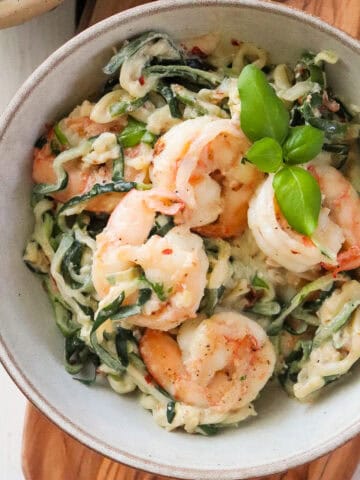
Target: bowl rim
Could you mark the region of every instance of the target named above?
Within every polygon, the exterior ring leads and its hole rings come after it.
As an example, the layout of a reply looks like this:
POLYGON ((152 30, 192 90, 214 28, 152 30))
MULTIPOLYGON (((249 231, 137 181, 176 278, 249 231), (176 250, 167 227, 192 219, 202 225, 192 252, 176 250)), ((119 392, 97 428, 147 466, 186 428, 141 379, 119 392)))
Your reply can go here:
MULTIPOLYGON (((187 467, 177 467, 165 465, 153 460, 147 459, 117 448, 79 427, 69 418, 48 401, 20 368, 0 332, 0 360, 9 375, 28 400, 56 425, 84 445, 115 461, 120 462, 132 467, 162 475, 188 479, 243 479, 276 473, 311 461, 329 452, 353 437, 360 431, 360 422, 355 422, 333 437, 329 438, 312 450, 297 453, 283 460, 278 460, 247 468, 206 469, 187 467)), ((0 118, 0 143, 11 124, 24 99, 44 80, 50 71, 81 46, 117 26, 125 25, 146 14, 179 10, 184 7, 195 8, 210 6, 217 6, 221 8, 240 7, 271 12, 287 17, 294 18, 333 36, 356 53, 360 55, 360 42, 345 33, 310 14, 276 3, 276 4, 261 0, 199 0, 195 3, 191 0, 160 0, 155 2, 144 4, 114 15, 90 27, 71 39, 49 56, 30 76, 18 90, 0 118)))

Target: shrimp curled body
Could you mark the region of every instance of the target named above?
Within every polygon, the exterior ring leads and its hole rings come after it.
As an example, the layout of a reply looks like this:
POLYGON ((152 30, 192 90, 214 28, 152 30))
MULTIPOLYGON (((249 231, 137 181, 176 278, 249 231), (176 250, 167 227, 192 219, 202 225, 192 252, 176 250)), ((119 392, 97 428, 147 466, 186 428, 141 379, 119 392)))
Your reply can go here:
POLYGON ((270 258, 280 265, 293 272, 301 273, 320 265, 319 263, 332 261, 336 263, 336 256, 340 249, 344 239, 341 229, 329 217, 329 209, 321 208, 318 226, 311 239, 292 230, 282 215, 274 197, 273 183, 273 175, 270 175, 258 189, 251 201, 248 212, 248 224, 260 249, 270 258))
POLYGON ((275 362, 275 354, 274 349, 264 330, 255 322, 238 313, 232 312, 222 312, 204 320, 198 319, 184 323, 180 328, 176 341, 168 334, 148 329, 140 341, 140 352, 149 371, 155 380, 177 400, 196 407, 213 408, 220 412, 228 412, 243 407, 255 399, 272 374, 275 362))
MULTIPOLYGON (((100 136, 104 139, 111 139, 115 145, 111 153, 105 152, 109 158, 99 163, 98 159, 104 156, 103 148, 91 155, 92 162, 83 162, 84 158, 79 157, 65 163, 64 168, 68 176, 68 181, 65 189, 49 194, 56 200, 64 203, 76 196, 83 195, 89 191, 96 184, 104 184, 112 182, 113 160, 119 156, 115 133, 121 131, 127 123, 121 119, 102 125, 92 121, 89 117, 82 116, 74 118, 70 117, 63 120, 66 131, 77 144, 94 136, 100 136)), ((56 157, 51 146, 56 139, 54 129, 50 129, 46 137, 47 141, 42 147, 34 149, 32 176, 35 183, 54 184, 57 180, 53 165, 56 157)), ((89 200, 86 205, 86 210, 90 211, 111 213, 124 194, 116 192, 102 194, 89 200)), ((130 181, 137 181, 136 171, 125 166, 125 180, 130 181)))
MULTIPOLYGON (((97 246, 93 262, 92 277, 95 288, 101 298, 111 295, 112 289, 120 287, 110 277, 116 278, 122 272, 141 268, 149 282, 161 286, 163 294, 160 298, 153 294, 151 298, 143 307, 141 314, 131 316, 130 321, 135 325, 165 330, 173 328, 189 318, 194 318, 205 289, 208 263, 201 238, 190 232, 186 226, 173 227, 163 238, 155 234, 148 238, 157 211, 171 216, 183 206, 175 195, 155 189, 146 192, 130 191, 118 205, 110 217, 107 227, 96 239, 97 246)), ((125 292, 125 303, 132 303, 139 290, 138 282, 133 289, 125 292)))
POLYGON ((240 235, 247 226, 247 209, 250 198, 263 176, 255 167, 248 163, 240 162, 251 144, 240 129, 230 120, 205 116, 199 118, 188 120, 174 127, 161 138, 156 146, 151 177, 154 185, 177 193, 185 204, 185 209, 175 218, 178 223, 185 223, 204 236, 230 237, 240 235))
MULTIPOLYGON (((360 267, 360 197, 349 181, 335 168, 327 165, 322 165, 312 169, 314 175, 317 179, 319 183, 321 191, 324 196, 324 204, 330 211, 330 217, 341 229, 345 240, 344 245, 337 258, 337 264, 336 271, 351 270, 360 267)), ((325 265, 329 268, 333 267, 325 265)))

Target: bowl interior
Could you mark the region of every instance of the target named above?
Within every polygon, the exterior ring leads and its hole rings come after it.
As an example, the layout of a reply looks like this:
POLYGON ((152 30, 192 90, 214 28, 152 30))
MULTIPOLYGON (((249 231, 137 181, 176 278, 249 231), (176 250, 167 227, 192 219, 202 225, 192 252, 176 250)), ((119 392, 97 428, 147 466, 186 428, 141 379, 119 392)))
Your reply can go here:
POLYGON ((166 432, 156 425, 149 413, 142 409, 132 396, 118 396, 109 388, 95 387, 89 388, 73 380, 62 367, 63 340, 55 325, 50 306, 40 284, 24 266, 21 257, 25 242, 32 230, 33 219, 29 204, 31 184, 31 156, 32 146, 47 122, 53 121, 88 95, 96 91, 105 80, 101 68, 111 54, 111 47, 136 33, 151 29, 165 30, 178 39, 215 31, 221 32, 229 38, 251 41, 268 50, 274 62, 293 62, 304 49, 333 49, 341 56, 338 66, 328 68, 330 82, 343 99, 360 105, 360 92, 356 85, 360 64, 359 47, 335 35, 318 23, 306 21, 301 14, 290 15, 288 10, 254 1, 193 2, 181 0, 146 6, 108 20, 82 34, 57 52, 36 72, 17 95, 0 125, 0 156, 3 166, 0 170, 0 193, 3 204, 0 214, 1 242, 1 322, 0 353, 4 363, 24 392, 49 416, 71 434, 102 453, 134 466, 183 478, 242 478, 277 471, 308 460, 336 446, 358 430, 360 422, 358 369, 334 387, 327 389, 315 404, 301 404, 289 399, 277 386, 269 385, 256 403, 258 417, 243 423, 239 429, 227 431, 216 437, 205 437, 166 432))

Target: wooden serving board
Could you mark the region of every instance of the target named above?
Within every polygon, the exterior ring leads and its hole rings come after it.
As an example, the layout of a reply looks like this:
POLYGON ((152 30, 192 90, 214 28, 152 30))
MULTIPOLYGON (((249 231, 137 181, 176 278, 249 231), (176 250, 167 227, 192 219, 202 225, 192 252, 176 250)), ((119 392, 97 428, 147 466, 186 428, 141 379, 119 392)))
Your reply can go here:
MULTIPOLYGON (((166 480, 164 477, 147 473, 127 467, 102 456, 86 447, 58 428, 29 403, 27 408, 23 438, 22 466, 26 480, 166 480)), ((360 459, 360 435, 354 439, 331 453, 312 462, 280 474, 273 475, 251 480, 351 480, 360 459)))
MULTIPOLYGON (((27 410, 24 429, 22 460, 24 473, 26 480, 165 480, 165 477, 149 474, 133 469, 112 461, 89 449, 72 438, 53 424, 29 403, 27 410)), ((310 463, 280 474, 264 477, 260 480, 351 480, 360 459, 360 435, 333 452, 310 463)), ((360 39, 360 0, 285 0, 281 3, 300 9, 318 16, 329 23, 343 30, 356 38, 360 39)), ((147 3, 151 0, 87 0, 79 26, 79 31, 113 14, 143 3, 147 3)))

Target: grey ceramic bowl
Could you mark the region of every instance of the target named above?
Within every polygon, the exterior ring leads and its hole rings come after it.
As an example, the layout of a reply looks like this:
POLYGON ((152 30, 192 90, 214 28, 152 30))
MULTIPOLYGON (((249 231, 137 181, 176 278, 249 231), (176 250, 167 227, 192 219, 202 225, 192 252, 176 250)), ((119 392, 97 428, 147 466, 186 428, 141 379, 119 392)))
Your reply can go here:
POLYGON ((29 205, 31 158, 32 146, 46 122, 51 122, 105 82, 100 69, 110 54, 112 46, 137 33, 151 29, 166 30, 177 39, 220 30, 225 35, 251 41, 269 50, 275 62, 293 62, 303 49, 334 49, 341 59, 337 68, 329 67, 331 83, 344 99, 360 105, 358 74, 360 70, 360 43, 314 18, 278 5, 252 0, 229 0, 215 1, 170 0, 147 4, 108 19, 87 30, 67 43, 40 66, 19 90, 0 122, 0 158, 2 163, 0 189, 2 207, 0 211, 1 299, 1 321, 0 356, 5 367, 19 387, 32 402, 61 428, 88 446, 118 461, 137 467, 166 475, 192 479, 237 479, 268 474, 306 462, 334 448, 360 431, 360 410, 358 406, 360 395, 359 369, 334 388, 328 390, 316 404, 300 404, 290 399, 278 388, 267 388, 257 403, 258 417, 243 424, 239 429, 229 430, 216 437, 204 437, 180 433, 168 433, 157 426, 149 413, 142 409, 132 397, 118 396, 109 389, 87 387, 73 380, 64 370, 62 364, 63 341, 55 325, 51 309, 40 284, 23 265, 21 255, 26 240, 32 229, 33 219, 29 205))

